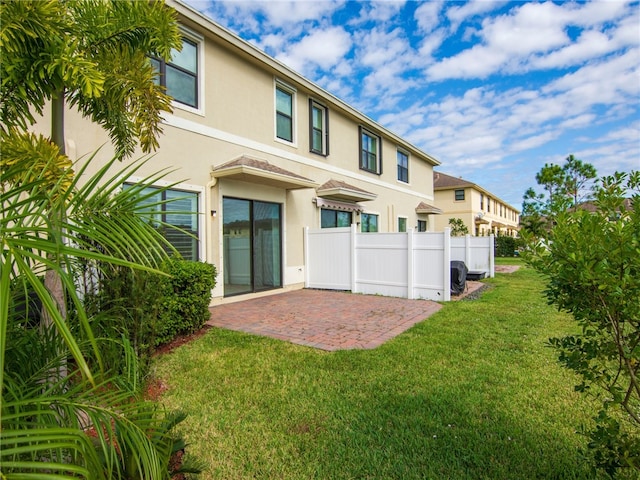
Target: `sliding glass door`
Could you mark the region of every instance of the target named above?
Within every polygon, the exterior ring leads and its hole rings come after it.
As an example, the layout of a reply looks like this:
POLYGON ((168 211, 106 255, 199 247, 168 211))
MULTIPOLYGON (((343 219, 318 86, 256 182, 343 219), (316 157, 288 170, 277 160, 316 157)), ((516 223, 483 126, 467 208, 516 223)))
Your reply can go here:
POLYGON ((281 204, 225 197, 223 202, 224 296, 230 296, 282 287, 282 251, 281 228, 281 204))

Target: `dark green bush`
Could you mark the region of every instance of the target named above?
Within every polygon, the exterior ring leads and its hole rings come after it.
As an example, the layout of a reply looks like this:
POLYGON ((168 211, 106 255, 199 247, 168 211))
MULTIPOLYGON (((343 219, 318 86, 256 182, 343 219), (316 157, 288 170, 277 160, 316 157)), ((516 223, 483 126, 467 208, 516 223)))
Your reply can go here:
POLYGON ((101 354, 106 365, 113 369, 121 369, 123 353, 116 342, 108 341, 112 339, 119 339, 123 336, 128 339, 140 361, 140 366, 144 368, 155 347, 156 326, 161 298, 161 290, 157 287, 165 281, 163 275, 133 270, 122 266, 103 266, 97 283, 96 292, 85 296, 85 308, 92 321, 96 337, 107 340, 100 343, 101 354))
MULTIPOLYGON (((98 293, 85 296, 86 309, 94 320, 97 336, 109 339, 119 338, 123 335, 128 338, 143 366, 157 346, 172 341, 177 335, 195 332, 201 328, 209 317, 208 307, 211 299, 211 290, 215 285, 216 269, 213 265, 174 258, 165 261, 160 268, 166 275, 135 270, 124 267, 112 267, 102 271, 100 275, 98 293)), ((114 366, 120 363, 121 351, 104 351, 111 343, 105 341, 102 353, 106 363, 114 366)))
POLYGON ((520 238, 516 238, 508 236, 495 236, 495 257, 512 257, 516 256, 518 249, 522 246, 522 242, 520 238))
POLYGON ((215 285, 216 270, 214 265, 205 263, 171 259, 163 264, 163 270, 171 276, 164 279, 158 287, 161 292, 160 306, 155 335, 155 346, 169 342, 178 335, 193 333, 201 328, 209 318, 209 305, 211 298, 211 290, 215 285))

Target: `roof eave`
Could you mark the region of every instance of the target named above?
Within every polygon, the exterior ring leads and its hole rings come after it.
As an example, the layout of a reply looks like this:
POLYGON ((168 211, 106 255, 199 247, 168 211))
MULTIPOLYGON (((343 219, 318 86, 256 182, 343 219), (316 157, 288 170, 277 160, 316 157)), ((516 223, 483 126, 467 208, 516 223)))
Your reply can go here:
POLYGON ((214 21, 191 6, 186 4, 179 0, 166 0, 166 4, 175 10, 184 17, 204 28, 207 29, 246 54, 265 64, 283 76, 291 78, 295 82, 303 86, 323 99, 327 100, 338 108, 359 121, 375 128, 414 154, 419 156, 433 166, 440 166, 441 162, 414 145, 392 132, 316 84, 267 54, 214 21))
POLYGON ((255 183, 260 183, 281 188, 288 190, 308 188, 314 188, 319 184, 311 180, 292 177, 274 172, 269 172, 262 169, 244 165, 236 165, 231 167, 215 170, 212 172, 212 176, 219 179, 224 178, 255 183))

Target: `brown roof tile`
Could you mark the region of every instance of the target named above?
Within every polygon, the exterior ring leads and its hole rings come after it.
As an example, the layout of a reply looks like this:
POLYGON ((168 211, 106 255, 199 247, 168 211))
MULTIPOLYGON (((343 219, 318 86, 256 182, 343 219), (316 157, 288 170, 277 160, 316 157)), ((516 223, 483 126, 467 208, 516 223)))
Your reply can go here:
POLYGON ((311 181, 310 179, 273 165, 266 161, 257 159, 243 155, 243 156, 213 168, 214 171, 223 170, 229 168, 240 166, 245 166, 290 177, 300 179, 300 180, 311 181))
POLYGON ((346 183, 338 180, 331 179, 319 187, 318 188, 319 191, 333 189, 345 189, 360 192, 367 194, 371 194, 371 193, 360 188, 346 183))
POLYGON ((434 172, 434 189, 445 189, 457 187, 472 187, 476 185, 471 182, 465 180, 459 177, 455 177, 438 172, 434 172))

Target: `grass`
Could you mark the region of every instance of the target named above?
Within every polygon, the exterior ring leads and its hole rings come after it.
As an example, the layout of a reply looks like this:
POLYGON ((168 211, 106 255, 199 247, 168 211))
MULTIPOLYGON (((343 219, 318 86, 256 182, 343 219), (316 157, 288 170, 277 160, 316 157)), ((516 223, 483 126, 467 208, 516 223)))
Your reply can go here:
POLYGON ((593 405, 572 390, 577 379, 557 365, 554 352, 544 345, 548 337, 565 334, 572 327, 569 318, 546 305, 541 295, 542 281, 533 271, 522 267, 518 272, 485 281, 491 286, 478 300, 451 302, 435 315, 375 350, 324 352, 271 339, 216 329, 154 362, 155 374, 170 386, 161 401, 170 409, 182 409, 190 415, 182 425, 191 452, 208 466, 201 478, 212 479, 276 478, 281 479, 596 479, 578 452, 585 439, 574 432, 582 424, 589 422, 593 405))

